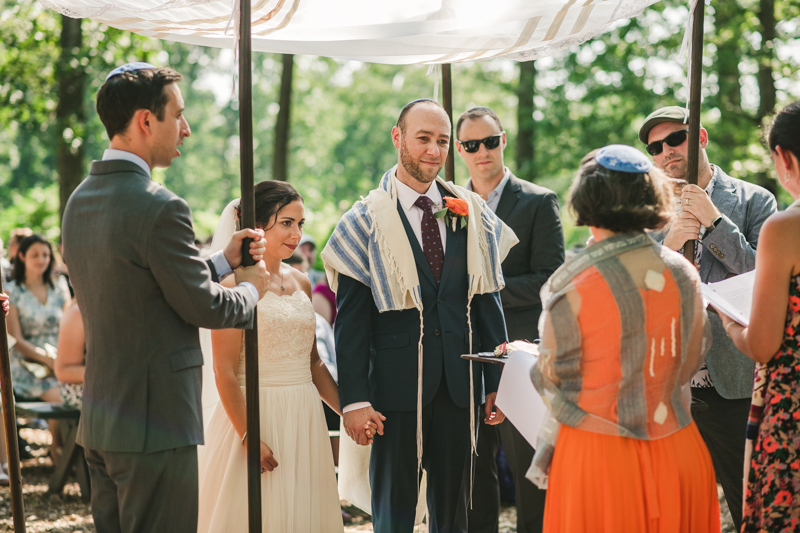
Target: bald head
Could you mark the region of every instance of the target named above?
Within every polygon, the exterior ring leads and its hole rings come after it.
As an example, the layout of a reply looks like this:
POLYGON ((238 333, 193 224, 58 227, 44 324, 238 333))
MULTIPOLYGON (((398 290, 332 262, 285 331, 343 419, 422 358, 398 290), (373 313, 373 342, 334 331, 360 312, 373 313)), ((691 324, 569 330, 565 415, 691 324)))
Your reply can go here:
MULTIPOLYGON (((442 106, 436 100, 423 98, 421 99, 415 100, 405 105, 400 114, 396 123, 396 127, 400 129, 401 133, 405 134, 406 130, 406 120, 407 116, 412 109, 419 107, 426 107, 430 106, 438 108, 446 117, 447 115, 442 106)), ((448 121, 449 123, 449 116, 448 121)))
POLYGON ((430 100, 420 100, 408 104, 401 113, 396 126, 392 130, 393 143, 398 152, 398 160, 397 179, 421 193, 425 192, 443 166, 449 149, 452 128, 448 115, 437 102, 430 100))

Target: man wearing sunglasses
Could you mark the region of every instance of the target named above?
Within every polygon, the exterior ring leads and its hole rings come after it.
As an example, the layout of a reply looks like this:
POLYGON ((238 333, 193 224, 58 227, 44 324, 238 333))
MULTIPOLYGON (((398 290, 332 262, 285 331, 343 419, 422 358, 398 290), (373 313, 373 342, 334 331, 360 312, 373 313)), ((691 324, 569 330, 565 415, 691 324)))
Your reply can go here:
MULTIPOLYGON (((554 192, 516 177, 504 164, 504 150, 508 142, 499 118, 490 108, 474 107, 461 114, 456 126, 457 150, 467 165, 470 175, 466 188, 479 194, 500 219, 513 229, 520 241, 501 264, 506 285, 500 293, 509 340, 538 339, 538 321, 541 308, 539 293, 542 285, 564 261, 564 241, 557 196, 554 192)), ((492 533, 498 531, 500 495, 495 457, 501 440, 514 478, 518 533, 541 532, 546 492, 537 488, 525 476, 535 451, 508 419, 497 426, 480 423, 472 508, 469 513, 469 533, 492 533)))
MULTIPOLYGON (((710 164, 705 149, 708 144, 708 132, 701 127, 698 178, 698 185, 685 185, 680 193, 677 217, 662 237, 664 246, 681 252, 686 241, 697 240, 695 257, 691 259, 698 268, 702 281, 706 283, 719 281, 754 269, 757 242, 762 224, 777 209, 773 195, 764 188, 729 176, 716 165, 710 164)), ((708 409, 695 414, 695 420, 709 449, 717 476, 722 486, 737 531, 741 530, 742 508, 742 467, 744 459, 744 434, 749 411, 754 363, 734 347, 716 312, 709 312, 713 335, 713 342, 704 364, 692 380, 692 392, 694 397, 708 404, 708 409)), ((671 106, 657 110, 647 117, 639 132, 639 138, 645 145, 655 164, 674 180, 687 180, 688 159, 688 113, 683 107, 671 106)))

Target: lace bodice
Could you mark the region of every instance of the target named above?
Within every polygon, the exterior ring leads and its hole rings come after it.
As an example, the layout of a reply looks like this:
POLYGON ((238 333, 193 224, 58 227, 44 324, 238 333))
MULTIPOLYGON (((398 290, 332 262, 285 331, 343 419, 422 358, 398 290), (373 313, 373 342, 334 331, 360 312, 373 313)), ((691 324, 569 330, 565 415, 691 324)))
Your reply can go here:
MULTIPOLYGON (((259 370, 261 385, 282 385, 298 382, 310 382, 310 354, 315 337, 316 318, 311 302, 303 290, 297 290, 292 295, 280 296, 269 291, 259 302, 257 308, 258 320, 259 370)), ((243 345, 240 355, 237 372, 240 384, 244 385, 245 366, 243 345)))

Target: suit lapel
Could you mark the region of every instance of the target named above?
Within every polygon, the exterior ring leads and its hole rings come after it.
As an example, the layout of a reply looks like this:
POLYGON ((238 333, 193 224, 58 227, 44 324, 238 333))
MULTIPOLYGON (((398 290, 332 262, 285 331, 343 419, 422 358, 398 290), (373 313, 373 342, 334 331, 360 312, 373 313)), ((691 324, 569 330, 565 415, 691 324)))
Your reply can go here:
POLYGON ((723 176, 721 172, 718 172, 711 198, 712 202, 722 214, 730 217, 738 205, 739 199, 735 192, 735 186, 723 176))
POLYGON ((405 214, 402 206, 398 200, 397 204, 397 208, 408 238, 411 245, 415 260, 419 271, 423 273, 430 283, 435 287, 437 287, 436 283, 426 257, 412 228, 405 214))
MULTIPOLYGON (((458 255, 460 246, 460 237, 459 232, 467 230, 465 229, 461 229, 459 224, 456 225, 457 230, 453 232, 451 223, 446 223, 446 245, 443 268, 442 276, 439 288, 440 292, 445 285, 455 257, 458 255)), ((444 188, 437 184, 443 197, 450 194, 444 188)))
POLYGON ((512 174, 502 193, 496 210, 496 214, 500 219, 505 221, 518 201, 521 189, 520 185, 515 181, 519 180, 512 174))

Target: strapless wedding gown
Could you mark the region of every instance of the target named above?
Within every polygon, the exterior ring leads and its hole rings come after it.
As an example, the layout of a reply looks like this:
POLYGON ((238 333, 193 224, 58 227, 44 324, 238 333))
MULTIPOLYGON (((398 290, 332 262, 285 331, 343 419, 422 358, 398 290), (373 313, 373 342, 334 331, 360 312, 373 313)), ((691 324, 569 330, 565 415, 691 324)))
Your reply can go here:
MULTIPOLYGON (((332 454, 323 410, 318 392, 312 381, 310 366, 310 354, 315 337, 315 314, 310 301, 302 290, 282 297, 270 292, 258 303, 260 411, 261 439, 270 446, 279 465, 274 471, 264 473, 261 478, 263 529, 264 533, 289 533, 342 532, 343 528, 332 454)), ((248 530, 246 453, 220 401, 215 409, 206 431, 205 446, 199 462, 199 507, 198 532, 244 533, 248 530)), ((240 354, 237 374, 241 390, 245 394, 245 374, 244 355, 240 354)))

